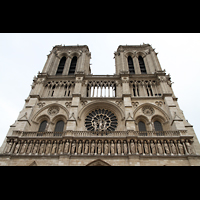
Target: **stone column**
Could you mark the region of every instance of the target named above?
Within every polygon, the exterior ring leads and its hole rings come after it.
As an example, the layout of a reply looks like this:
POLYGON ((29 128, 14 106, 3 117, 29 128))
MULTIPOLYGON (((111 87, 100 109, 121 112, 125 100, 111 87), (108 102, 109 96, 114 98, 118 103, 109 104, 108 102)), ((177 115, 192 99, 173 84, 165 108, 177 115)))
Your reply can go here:
POLYGON ((128 155, 131 155, 130 148, 130 139, 127 139, 127 149, 128 147, 127 151, 128 155))
POLYGON ((94 155, 97 155, 97 144, 98 140, 95 140, 95 150, 94 155))
POLYGON ((117 140, 115 138, 114 142, 115 146, 115 155, 117 155, 117 151, 116 148, 117 144, 117 140))

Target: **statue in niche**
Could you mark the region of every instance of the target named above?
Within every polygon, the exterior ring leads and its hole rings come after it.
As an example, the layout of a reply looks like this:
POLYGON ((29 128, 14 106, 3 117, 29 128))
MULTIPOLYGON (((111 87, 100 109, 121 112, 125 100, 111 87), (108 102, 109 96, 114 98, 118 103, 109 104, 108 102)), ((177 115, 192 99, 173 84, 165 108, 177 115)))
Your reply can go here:
POLYGON ((33 141, 31 140, 28 147, 27 152, 27 154, 31 153, 32 148, 33 144, 33 141))
POLYGON ((127 144, 125 140, 123 146, 124 154, 127 154, 127 144))
POLYGON ((157 145, 158 149, 158 153, 160 154, 163 154, 163 152, 161 144, 159 140, 158 141, 157 145))
POLYGON ((108 145, 107 141, 105 141, 104 148, 104 154, 106 154, 107 156, 108 152, 108 145))
POLYGON ((95 121, 93 122, 94 126, 94 131, 97 131, 97 122, 95 121))
POLYGON ((59 145, 58 152, 58 154, 61 154, 62 152, 63 145, 62 140, 59 145))
POLYGON ((65 144, 64 153, 68 153, 69 149, 69 141, 67 140, 65 144))
POLYGON ((92 140, 91 147, 91 154, 94 154, 95 146, 94 140, 93 142, 92 140))
POLYGON ((117 146, 117 153, 120 154, 121 154, 121 146, 120 141, 118 141, 117 146))
POLYGON ((36 154, 38 151, 39 145, 39 141, 36 141, 36 143, 33 149, 33 152, 31 153, 36 154))
POLYGON ((135 145, 132 139, 131 141, 131 146, 130 144, 131 148, 131 153, 134 154, 135 154, 135 145))
POLYGON ((81 154, 82 146, 82 142, 80 140, 78 147, 78 154, 81 154))
POLYGON ((170 146, 171 144, 171 149, 173 154, 176 154, 176 149, 174 144, 172 140, 171 142, 170 146))
POLYGON ((9 153, 11 149, 12 145, 12 141, 11 140, 7 143, 7 147, 5 153, 9 153))
POLYGON ((54 141, 52 149, 52 152, 50 153, 55 154, 56 153, 57 145, 56 141, 54 141))
POLYGON ((185 145, 186 143, 187 150, 189 154, 193 154, 192 146, 190 144, 188 140, 186 140, 185 145))
POLYGON ((101 141, 99 141, 97 148, 98 146, 98 154, 101 154, 101 141))
POLYGON ((113 141, 111 141, 111 154, 114 154, 115 149, 115 145, 113 141))
POLYGON ((107 124, 106 119, 103 124, 103 130, 106 131, 107 129, 107 124))
POLYGON ((151 141, 150 145, 152 153, 152 154, 156 154, 156 147, 153 141, 151 141))
POLYGON ((169 148, 167 143, 166 142, 165 140, 164 142, 164 147, 166 154, 170 154, 169 148))
POLYGON ((99 131, 103 130, 102 129, 102 125, 103 125, 102 119, 99 119, 98 121, 99 127, 99 131))
POLYGON ((44 153, 49 154, 50 154, 51 150, 51 141, 48 141, 48 143, 46 147, 46 152, 44 153))
POLYGON ((149 153, 148 144, 147 145, 146 141, 144 141, 144 146, 145 154, 148 154, 149 153))
POLYGON ((15 147, 15 149, 14 153, 16 154, 18 152, 20 145, 20 140, 15 147))
POLYGON ((137 146, 139 154, 142 154, 142 147, 140 141, 138 141, 138 145, 137 146))
POLYGON ((71 152, 73 155, 75 152, 76 144, 74 140, 72 143, 72 147, 71 152))
POLYGON ((40 147, 39 154, 42 154, 44 152, 44 148, 45 144, 43 140, 42 143, 40 147))
POLYGON ((179 140, 178 142, 178 146, 180 153, 180 154, 184 154, 184 151, 183 146, 180 142, 179 140))
POLYGON ((89 145, 87 140, 85 144, 85 149, 84 153, 87 154, 88 154, 89 145))

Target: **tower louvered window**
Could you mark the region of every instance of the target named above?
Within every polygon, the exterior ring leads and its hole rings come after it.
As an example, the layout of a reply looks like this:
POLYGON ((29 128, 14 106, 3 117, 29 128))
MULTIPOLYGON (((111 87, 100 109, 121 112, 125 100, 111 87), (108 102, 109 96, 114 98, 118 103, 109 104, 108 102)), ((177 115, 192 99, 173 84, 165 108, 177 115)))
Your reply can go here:
POLYGON ((154 124, 155 131, 163 131, 161 123, 159 121, 155 121, 154 124))
POLYGON ((56 123, 55 132, 63 132, 64 124, 65 123, 61 120, 56 123))
POLYGON ((147 73, 146 70, 143 58, 140 56, 139 55, 138 59, 140 67, 141 73, 142 74, 146 74, 147 73))
POLYGON ((66 56, 62 57, 62 59, 61 59, 57 70, 56 75, 62 75, 64 68, 65 63, 66 61, 66 57, 64 57, 66 56))
POLYGON ((77 58, 78 57, 74 56, 71 62, 71 63, 68 75, 73 75, 75 72, 77 62, 77 58))
POLYGON ((38 132, 44 132, 47 124, 47 123, 46 119, 45 121, 42 121, 39 128, 38 132))
POLYGON ((128 56, 128 60, 129 72, 131 74, 135 74, 135 72, 132 58, 131 56, 128 56))
POLYGON ((141 121, 138 123, 139 131, 146 131, 146 127, 144 122, 141 121))

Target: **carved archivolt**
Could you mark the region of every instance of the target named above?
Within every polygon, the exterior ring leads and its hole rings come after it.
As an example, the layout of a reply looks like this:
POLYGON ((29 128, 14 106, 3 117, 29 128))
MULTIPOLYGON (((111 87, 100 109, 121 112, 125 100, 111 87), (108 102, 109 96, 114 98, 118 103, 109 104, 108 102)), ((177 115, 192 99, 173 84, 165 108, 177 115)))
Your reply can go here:
POLYGON ((116 116, 119 120, 120 122, 120 120, 124 120, 125 118, 124 112, 123 112, 121 108, 114 103, 113 103, 109 101, 95 101, 88 103, 86 106, 81 109, 78 115, 78 118, 79 120, 83 118, 84 119, 85 119, 87 115, 91 112, 96 109, 107 109, 115 114, 116 116))
POLYGON ((47 116, 45 117, 49 119, 48 121, 53 119, 51 118, 54 118, 58 116, 58 114, 61 115, 66 116, 68 120, 69 116, 69 112, 66 107, 65 107, 62 105, 55 103, 52 104, 42 107, 38 112, 36 112, 32 119, 32 121, 36 123, 40 123, 42 116, 47 116))
POLYGON ((143 104, 139 106, 134 110, 133 115, 134 121, 138 116, 143 115, 141 116, 145 116, 150 119, 148 120, 151 121, 151 119, 155 116, 153 115, 161 116, 164 121, 164 122, 168 122, 169 120, 169 118, 166 112, 158 106, 154 105, 155 104, 153 104, 147 103, 143 104))

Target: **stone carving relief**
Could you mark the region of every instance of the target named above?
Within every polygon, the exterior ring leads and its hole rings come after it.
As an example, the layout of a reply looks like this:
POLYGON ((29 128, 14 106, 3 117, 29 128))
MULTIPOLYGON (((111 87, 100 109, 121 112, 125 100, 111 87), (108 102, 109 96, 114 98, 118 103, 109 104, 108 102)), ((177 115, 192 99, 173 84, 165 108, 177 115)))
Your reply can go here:
POLYGON ((154 114, 155 110, 153 108, 149 106, 146 106, 142 108, 143 113, 148 116, 150 116, 154 114))
POLYGON ((45 104, 45 102, 40 102, 37 104, 39 107, 39 108, 43 107, 45 104))
POLYGON ((155 104, 160 107, 162 107, 163 103, 162 101, 156 101, 155 104))
POLYGON ((67 102, 65 103, 66 107, 69 107, 67 108, 71 107, 71 103, 73 102, 67 102))
POLYGON ((53 116, 54 115, 58 114, 60 109, 59 108, 58 106, 53 106, 49 108, 47 112, 48 112, 48 114, 53 116))

